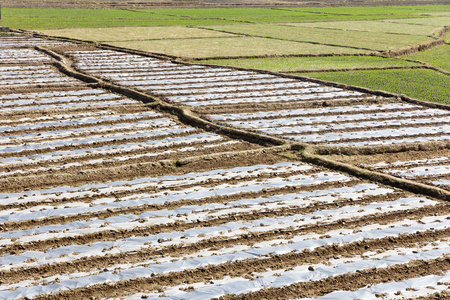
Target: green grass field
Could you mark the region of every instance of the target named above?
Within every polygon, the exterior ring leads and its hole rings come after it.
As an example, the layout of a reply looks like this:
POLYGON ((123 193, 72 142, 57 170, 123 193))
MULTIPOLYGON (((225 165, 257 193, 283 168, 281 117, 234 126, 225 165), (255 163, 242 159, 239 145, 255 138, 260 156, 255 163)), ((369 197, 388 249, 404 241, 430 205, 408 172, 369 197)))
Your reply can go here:
POLYGON ((450 46, 446 45, 422 52, 394 59, 358 55, 401 49, 440 39, 450 42, 450 33, 441 38, 437 34, 446 26, 450 26, 450 5, 425 5, 417 6, 341 7, 275 8, 165 9, 104 10, 100 9, 21 9, 3 8, 0 26, 32 30, 53 36, 74 38, 176 56, 187 59, 209 59, 201 62, 246 67, 283 72, 306 71, 317 71, 308 76, 385 90, 431 101, 448 102, 450 97, 448 76, 433 70, 387 70, 339 72, 320 72, 321 70, 371 68, 387 68, 419 65, 405 60, 412 59, 449 71, 450 46), (353 56, 322 57, 308 56, 319 54, 344 54, 353 56), (266 56, 302 55, 307 57, 268 57, 266 56), (433 82, 433 84, 424 84, 420 82, 433 82))

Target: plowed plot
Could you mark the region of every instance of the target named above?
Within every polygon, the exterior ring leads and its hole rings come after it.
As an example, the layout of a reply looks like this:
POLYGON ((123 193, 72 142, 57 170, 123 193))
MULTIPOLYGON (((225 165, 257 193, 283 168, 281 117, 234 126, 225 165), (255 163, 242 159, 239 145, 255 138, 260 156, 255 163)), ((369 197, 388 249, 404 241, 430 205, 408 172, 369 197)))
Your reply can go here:
POLYGON ((420 275, 414 272, 417 264, 440 265, 439 272, 446 272, 450 266, 444 258, 450 251, 450 246, 445 239, 449 236, 448 204, 443 203, 298 162, 289 162, 240 166, 235 167, 184 174, 88 184, 74 187, 61 186, 47 189, 1 194, 2 204, 1 263, 3 284, 0 296, 5 298, 30 297, 53 292, 60 293, 47 298, 61 298, 75 294, 87 299, 90 295, 123 297, 144 290, 151 297, 168 296, 172 298, 206 298, 257 291, 263 295, 275 293, 288 296, 287 287, 297 290, 296 296, 318 296, 336 289, 358 289, 374 282, 372 277, 359 275, 373 272, 375 268, 386 275, 374 280, 403 280, 436 274, 434 267, 426 267, 420 275), (329 276, 341 276, 340 286, 327 284, 329 276), (343 284, 356 275, 361 279, 349 286, 343 284), (392 277, 400 269, 403 275, 392 277), (41 274, 34 279, 28 274, 41 274))
POLYGON ((79 68, 84 71, 129 87, 140 89, 156 95, 173 104, 191 106, 194 111, 211 120, 247 130, 256 131, 302 142, 340 146, 384 145, 444 140, 450 140, 450 111, 428 108, 404 103, 392 98, 384 98, 360 92, 266 74, 232 69, 182 65, 151 58, 146 58, 118 52, 101 50, 99 51, 75 51, 69 52, 76 61, 79 68))
POLYGON ((27 89, 47 87, 63 87, 81 85, 78 80, 68 77, 63 76, 50 66, 42 65, 38 65, 34 66, 0 66, 0 89, 27 89))
POLYGON ((412 151, 404 153, 387 154, 379 155, 373 155, 369 156, 365 155, 346 157, 335 157, 335 159, 355 164, 361 167, 388 174, 398 177, 440 187, 445 189, 450 190, 450 150, 446 149, 431 151, 412 151))
MULTIPOLYGON (((257 299, 337 297, 355 298, 413 296, 437 293, 437 297, 445 295, 450 275, 450 207, 447 202, 376 183, 299 161, 297 154, 284 146, 270 148, 235 140, 179 122, 176 118, 135 100, 98 88, 112 85, 95 84, 87 85, 63 76, 44 63, 34 66, 0 66, 6 78, 31 70, 30 74, 46 78, 56 74, 72 86, 33 85, 32 81, 0 91, 0 298, 75 299, 121 298, 136 299, 208 299, 213 297, 257 299)), ((197 111, 214 117, 253 113, 248 119, 280 120, 283 108, 286 116, 305 116, 319 119, 326 113, 344 118, 336 126, 363 118, 360 112, 370 112, 376 121, 407 115, 421 120, 430 117, 443 119, 447 112, 427 109, 365 94, 252 72, 184 65, 104 50, 72 51, 71 55, 79 61, 78 67, 97 76, 160 95, 170 102, 192 106, 197 111), (234 98, 254 97, 255 101, 235 101, 242 104, 207 102, 234 98), (310 99, 283 100, 291 95, 298 97, 310 95, 310 99)), ((449 151, 432 161, 440 163, 449 151)))
POLYGON ((3 64, 8 63, 12 64, 23 63, 21 62, 28 63, 31 61, 37 63, 50 62, 53 60, 49 57, 33 49, 4 49, 0 48, 0 63, 3 64))
POLYGON ((0 48, 15 48, 22 47, 45 46, 66 46, 71 45, 71 43, 58 41, 54 40, 49 40, 38 38, 23 36, 2 36, 1 39, 0 48))
POLYGON ((88 168, 118 167, 122 165, 151 162, 168 159, 178 159, 186 156, 206 154, 216 152, 251 149, 257 147, 240 141, 233 141, 218 135, 204 132, 195 128, 182 125, 166 115, 151 110, 139 102, 96 89, 85 89, 73 91, 53 92, 23 94, 7 94, 0 97, 2 107, 0 126, 0 177, 10 176, 15 174, 28 175, 58 172, 62 170, 65 172, 84 171, 88 168))

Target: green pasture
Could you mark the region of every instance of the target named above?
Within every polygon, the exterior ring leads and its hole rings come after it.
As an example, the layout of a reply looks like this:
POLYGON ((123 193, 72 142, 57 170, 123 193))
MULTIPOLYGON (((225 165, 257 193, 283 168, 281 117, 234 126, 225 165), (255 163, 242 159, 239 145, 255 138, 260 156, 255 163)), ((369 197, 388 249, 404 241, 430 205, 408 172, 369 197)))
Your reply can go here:
POLYGON ((283 72, 317 71, 304 75, 390 91, 430 101, 447 102, 450 97, 448 76, 433 70, 388 70, 333 72, 319 72, 330 69, 339 70, 345 69, 407 67, 421 64, 404 60, 412 59, 449 71, 450 46, 446 45, 407 56, 396 58, 385 58, 378 56, 360 56, 359 54, 378 53, 391 50, 397 50, 440 39, 450 42, 450 33, 441 38, 437 34, 446 26, 450 27, 450 5, 424 5, 417 6, 340 7, 264 8, 146 9, 113 10, 97 9, 21 9, 3 8, 0 26, 37 31, 48 35, 80 39, 176 56, 187 59, 208 59, 200 62, 245 67, 283 72), (318 54, 343 54, 352 56, 309 56, 318 54), (279 57, 292 55, 296 57, 279 57))
POLYGON ((427 69, 409 69, 405 70, 384 70, 333 72, 299 73, 297 75, 305 76, 336 82, 365 87, 377 90, 382 90, 400 94, 404 94, 410 97, 438 103, 450 104, 450 85, 449 76, 427 69))
POLYGON ((347 69, 370 68, 404 67, 417 66, 421 64, 398 59, 387 58, 375 56, 332 56, 328 57, 281 57, 259 58, 237 59, 219 59, 203 60, 199 62, 204 63, 215 64, 268 70, 278 72, 311 71, 316 71, 334 69, 347 69))

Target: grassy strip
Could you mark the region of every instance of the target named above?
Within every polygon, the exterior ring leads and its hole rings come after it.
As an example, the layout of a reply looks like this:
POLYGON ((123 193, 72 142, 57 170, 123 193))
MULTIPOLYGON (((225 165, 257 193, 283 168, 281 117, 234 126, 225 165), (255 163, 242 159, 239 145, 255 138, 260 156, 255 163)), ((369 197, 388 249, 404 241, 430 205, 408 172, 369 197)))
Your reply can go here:
POLYGON ((376 56, 332 56, 328 57, 280 57, 260 58, 238 59, 223 59, 203 60, 198 63, 209 63, 219 65, 233 66, 267 70, 277 72, 287 72, 299 70, 312 70, 344 69, 367 68, 403 67, 419 66, 421 64, 398 59, 387 58, 376 56))
POLYGON ((388 91, 399 94, 404 94, 410 97, 427 101, 446 104, 450 104, 450 85, 448 76, 428 69, 408 69, 406 70, 384 70, 362 71, 340 72, 330 72, 298 74, 329 81, 338 82, 358 86, 366 87, 371 89, 388 91))
POLYGON ((450 71, 450 45, 445 45, 438 47, 421 52, 416 53, 405 57, 406 58, 421 61, 427 63, 431 65, 445 70, 450 71))

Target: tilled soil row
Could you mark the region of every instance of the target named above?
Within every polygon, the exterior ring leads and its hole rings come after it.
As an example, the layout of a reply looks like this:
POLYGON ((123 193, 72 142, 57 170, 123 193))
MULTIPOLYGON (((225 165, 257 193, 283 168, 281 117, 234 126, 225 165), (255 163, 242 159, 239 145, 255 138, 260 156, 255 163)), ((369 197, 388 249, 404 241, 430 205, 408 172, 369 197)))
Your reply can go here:
MULTIPOLYGON (((319 124, 330 126, 330 129, 303 131, 302 130, 301 134, 319 134, 334 133, 355 132, 359 132, 361 128, 355 128, 335 129, 331 127, 334 125, 352 123, 356 121, 347 121, 343 122, 333 122, 332 124, 328 123, 317 123, 313 125, 321 125, 319 124)), ((361 141, 373 141, 375 138, 370 138, 364 139, 357 138, 353 139, 343 139, 336 141, 340 143, 344 142, 361 141)), ((389 125, 381 127, 384 129, 400 129, 404 127, 403 123, 398 125, 389 125)), ((299 134, 296 130, 291 132, 285 132, 281 134, 273 134, 281 138, 286 135, 295 135, 299 134)), ((427 126, 438 126, 443 124, 450 123, 450 117, 448 122, 434 122, 426 123, 427 126)), ((428 136, 440 136, 441 133, 437 134, 426 134, 410 135, 411 138, 417 137, 428 136)), ((381 126, 374 125, 370 126, 364 127, 365 130, 373 130, 380 129, 381 126)), ((414 124, 408 127, 411 128, 420 128, 425 124, 414 124)), ((315 144, 324 144, 324 141, 318 142, 309 142, 315 144)), ((395 119, 384 119, 387 120, 403 120, 400 118, 395 119)), ((281 125, 279 126, 275 126, 272 128, 284 127, 281 125)), ((422 118, 419 117, 415 120, 419 120, 422 118)), ((375 121, 383 121, 382 119, 375 121)), ((382 137, 380 140, 384 140, 382 137)), ((426 117, 421 117, 426 119, 426 117)), ((258 131, 257 129, 254 131, 258 131)))
MULTIPOLYGON (((66 215, 59 217, 50 217, 18 222, 4 222, 0 227, 4 231, 29 229, 38 226, 42 226, 54 224, 64 224, 76 221, 95 219, 103 219, 124 214, 139 214, 148 211, 154 211, 177 208, 190 205, 202 205, 210 203, 226 203, 248 198, 267 197, 295 192, 314 191, 312 190, 335 188, 346 186, 360 182, 355 180, 338 183, 334 182, 302 186, 290 186, 279 188, 267 188, 260 192, 241 192, 237 194, 222 196, 215 196, 198 199, 184 199, 174 202, 166 202, 162 204, 151 204, 140 206, 104 210, 99 212, 87 213, 80 215, 66 215)), ((126 192, 114 192, 111 196, 118 199, 132 195, 136 193, 150 193, 160 194, 166 191, 174 191, 188 189, 198 186, 198 184, 192 184, 181 187, 142 189, 126 192)), ((79 202, 91 203, 95 199, 103 199, 109 195, 102 194, 93 196, 70 198, 63 198, 58 201, 52 202, 52 205, 79 202)), ((41 202, 35 201, 31 202, 9 205, 2 207, 8 209, 19 207, 23 209, 50 203, 46 199, 41 202)), ((247 178, 243 179, 218 181, 213 184, 202 184, 203 187, 214 187, 226 183, 231 185, 240 183, 244 183, 254 178, 247 178)), ((301 174, 306 175, 312 174, 312 172, 294 172, 289 175, 301 174)), ((261 181, 271 177, 262 175, 256 178, 261 181)), ((315 168, 314 172, 319 171, 315 168)), ((389 196, 383 196, 389 198, 389 196)))
POLYGON ((231 104, 200 106, 191 109, 206 119, 209 119, 208 115, 213 114, 247 113, 258 111, 264 112, 265 111, 270 112, 280 110, 291 110, 307 108, 336 107, 341 107, 357 105, 366 105, 386 103, 387 102, 374 98, 356 98, 351 100, 344 98, 340 99, 335 97, 333 100, 327 99, 323 99, 319 101, 315 100, 294 102, 285 101, 271 102, 269 106, 267 103, 253 103, 231 104))
MULTIPOLYGON (((91 170, 96 170, 104 168, 109 169, 113 168, 118 169, 132 165, 141 167, 147 164, 154 164, 159 161, 162 164, 168 164, 172 161, 171 167, 175 167, 176 162, 180 159, 196 156, 200 157, 209 154, 214 151, 223 153, 256 149, 255 145, 244 142, 233 143, 219 142, 215 143, 193 142, 175 147, 166 147, 152 148, 152 153, 147 155, 149 149, 138 151, 129 151, 115 152, 114 155, 87 155, 83 157, 63 159, 49 162, 45 162, 33 164, 24 164, 16 166, 9 166, 5 168, 0 168, 0 178, 12 177, 20 181, 26 181, 27 178, 53 176, 54 178, 63 176, 67 173, 74 174, 84 174, 87 167, 91 170), (96 161, 101 159, 101 163, 96 161), (181 154, 178 150, 182 150, 181 154)), ((76 185, 76 181, 71 183, 76 185)))
MULTIPOLYGON (((313 251, 305 251, 298 253, 290 253, 282 255, 274 255, 265 259, 250 259, 241 261, 229 262, 216 266, 202 267, 181 272, 172 272, 168 274, 159 274, 150 278, 137 278, 110 284, 94 285, 88 287, 59 292, 55 295, 45 295, 37 299, 66 299, 70 298, 80 299, 80 294, 84 297, 94 296, 107 297, 112 295, 116 297, 125 296, 127 292, 149 291, 157 290, 162 286, 174 286, 184 284, 190 284, 203 281, 207 278, 218 280, 227 276, 232 277, 250 275, 254 272, 264 272, 269 268, 273 270, 285 269, 290 267, 319 262, 325 262, 329 259, 339 255, 351 256, 364 254, 369 249, 392 249, 400 246, 435 240, 439 238, 448 237, 449 230, 433 233, 416 233, 402 236, 398 238, 389 237, 375 240, 365 240, 340 246, 336 245, 325 246, 313 251)), ((337 286, 343 285, 341 289, 352 290, 374 282, 371 275, 376 275, 377 283, 386 280, 403 280, 408 278, 432 274, 450 269, 450 259, 436 259, 429 261, 420 261, 392 267, 385 269, 366 270, 356 273, 341 275, 343 280, 335 281, 339 276, 332 277, 319 281, 291 285, 282 290, 274 289, 264 290, 240 296, 224 296, 232 298, 246 299, 254 295, 266 299, 273 299, 283 295, 287 297, 297 297, 301 296, 312 297, 321 295, 325 292, 331 292, 337 286), (299 286, 293 293, 288 293, 289 289, 299 286), (302 294, 309 290, 309 294, 302 294), (400 270, 397 274, 394 270, 400 270), (341 281, 340 285, 335 284, 341 281)))
MULTIPOLYGON (((157 234, 164 232, 183 231, 194 228, 217 226, 231 222, 242 221, 252 221, 264 218, 269 218, 294 215, 303 212, 300 208, 288 209, 287 208, 277 211, 269 211, 243 215, 235 214, 235 215, 219 217, 217 219, 195 222, 194 223, 188 222, 177 221, 171 224, 150 226, 143 226, 128 230, 106 230, 101 232, 84 234, 80 236, 55 238, 34 242, 8 245, 0 250, 0 255, 4 255, 8 253, 21 253, 25 251, 42 251, 53 248, 71 245, 81 245, 95 242, 106 241, 115 241, 119 239, 157 234)), ((403 220, 407 218, 412 219, 420 219, 426 216, 444 216, 450 212, 450 207, 446 205, 436 205, 404 211, 388 213, 379 213, 351 220, 347 219, 331 223, 321 222, 299 229, 298 233, 323 233, 332 230, 376 223, 386 223, 403 220)))
MULTIPOLYGON (((39 189, 61 185, 79 185, 88 184, 94 182, 103 182, 126 179, 130 180, 135 178, 153 176, 161 176, 174 173, 179 174, 182 170, 187 172, 196 170, 199 168, 204 170, 205 166, 198 166, 198 162, 208 162, 209 166, 219 168, 224 168, 236 165, 236 160, 241 159, 244 165, 251 161, 255 164, 263 162, 280 162, 280 157, 273 155, 273 151, 269 149, 259 148, 260 149, 244 150, 239 154, 234 151, 230 152, 218 153, 192 157, 178 158, 175 160, 162 160, 145 163, 131 164, 127 164, 122 166, 99 169, 89 169, 76 174, 60 173, 44 175, 19 177, 17 178, 12 177, 0 179, 0 187, 3 192, 20 192, 26 189, 39 189), (180 166, 187 166, 181 169, 180 166)), ((283 148, 277 148, 275 152, 287 150, 283 148)))
MULTIPOLYGON (((333 108, 350 107, 355 105, 355 103, 364 102, 360 105, 374 106, 373 108, 362 111, 354 110, 345 111, 345 115, 358 115, 362 113, 366 114, 370 114, 384 112, 382 113, 408 112, 415 111, 421 108, 415 107, 389 108, 389 104, 397 102, 383 101, 380 99, 366 99, 366 101, 361 100, 345 101, 330 101, 324 106, 324 102, 320 103, 324 107, 319 112, 320 106, 317 112, 311 111, 298 112, 287 115, 286 117, 293 118, 324 116, 338 116, 342 114, 342 111, 325 110, 328 108, 333 108), (378 108, 375 106, 383 106, 383 107, 378 108)), ((204 114, 204 119, 209 117, 206 115, 223 114, 237 114, 248 113, 248 116, 240 116, 238 120, 240 121, 273 120, 280 118, 280 116, 271 114, 261 115, 256 115, 252 114, 256 108, 260 112, 270 112, 284 109, 283 105, 273 110, 271 107, 259 107, 256 103, 255 107, 249 106, 247 112, 245 107, 241 107, 241 109, 233 109, 230 105, 230 111, 226 110, 226 104, 222 109, 218 106, 209 106, 202 108, 196 108, 195 111, 204 114)), ((290 102, 284 110, 288 111, 305 108, 309 108, 301 105, 297 106, 290 102)))
MULTIPOLYGON (((26 156, 33 155, 44 154, 57 151, 65 151, 79 149, 77 150, 98 148, 106 146, 110 146, 119 145, 123 143, 144 143, 149 141, 158 140, 164 140, 171 137, 184 137, 189 135, 201 133, 203 131, 197 130, 181 133, 175 135, 171 133, 158 135, 153 136, 149 138, 147 137, 134 137, 122 139, 113 139, 109 141, 96 141, 92 142, 80 143, 75 145, 71 144, 69 145, 55 146, 51 145, 40 149, 28 150, 20 151, 20 156, 26 156)), ((9 152, 3 152, 0 157, 4 158, 13 157, 17 157, 19 153, 9 152)), ((123 132, 126 133, 132 133, 137 129, 130 129, 128 130, 120 130, 119 133, 123 132)), ((85 138, 90 137, 90 135, 86 135, 85 138)), ((68 139, 65 136, 64 139, 68 139)), ((79 137, 82 138, 83 136, 79 137)))
POLYGON ((266 289, 255 292, 250 292, 244 295, 227 295, 219 298, 224 300, 227 299, 290 299, 293 297, 303 298, 310 297, 318 297, 332 292, 338 290, 344 290, 351 291, 372 284, 385 283, 391 281, 402 281, 410 278, 421 277, 429 275, 440 275, 444 272, 450 270, 450 258, 441 258, 427 261, 418 261, 402 265, 389 267, 384 269, 380 268, 376 268, 355 273, 333 276, 319 281, 315 281, 307 283, 301 283, 293 284, 283 288, 276 288, 266 289))
MULTIPOLYGON (((0 272, 3 283, 11 284, 39 274, 39 277, 44 278, 60 274, 69 274, 75 272, 87 272, 107 268, 112 265, 127 264, 135 264, 148 261, 160 257, 179 257, 198 252, 204 249, 214 249, 218 250, 236 245, 245 245, 250 246, 255 243, 284 238, 288 240, 298 234, 304 233, 302 229, 298 230, 279 230, 253 234, 246 234, 229 238, 216 237, 198 242, 194 244, 185 244, 168 246, 158 250, 146 249, 129 253, 111 254, 104 256, 93 256, 80 260, 40 266, 15 269, 0 272)), ((250 262, 252 264, 258 260, 265 264, 275 261, 283 263, 270 267, 274 270, 313 263, 326 263, 330 259, 341 256, 348 258, 359 255, 374 249, 380 249, 386 251, 403 247, 408 247, 445 239, 450 236, 450 229, 420 232, 405 234, 395 237, 389 237, 378 239, 368 239, 343 245, 335 244, 327 245, 311 250, 296 251, 297 255, 290 253, 282 255, 271 254, 267 257, 236 262, 241 268, 250 262)), ((230 276, 241 276, 251 269, 241 270, 237 266, 236 271, 237 275, 228 274, 230 276)), ((264 267, 262 267, 253 272, 264 271, 264 267)), ((353 227, 351 223, 349 228, 353 227)))

